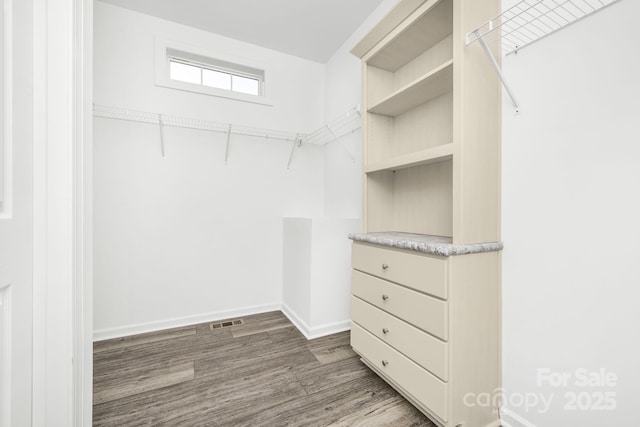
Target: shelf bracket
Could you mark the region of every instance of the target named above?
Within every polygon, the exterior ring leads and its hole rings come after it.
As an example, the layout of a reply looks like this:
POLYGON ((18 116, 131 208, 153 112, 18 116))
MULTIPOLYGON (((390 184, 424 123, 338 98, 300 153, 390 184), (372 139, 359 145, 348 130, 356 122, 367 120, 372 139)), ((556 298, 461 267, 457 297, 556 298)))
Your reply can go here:
POLYGON ((479 30, 475 30, 474 34, 477 40, 481 45, 484 51, 490 62, 497 74, 502 83, 514 106, 516 113, 519 113, 520 106, 514 94, 506 80, 499 65, 498 64, 493 54, 486 43, 483 36, 479 30))
POLYGON ((167 159, 166 158, 165 152, 164 131, 164 123, 163 118, 161 114, 159 114, 159 121, 160 141, 161 155, 163 160, 167 159))
POLYGON ((233 125, 229 124, 227 134, 226 146, 225 155, 225 165, 229 164, 228 163, 228 160, 230 148, 231 134, 232 130, 232 126, 233 125))
POLYGON ((296 147, 301 147, 302 143, 302 139, 299 134, 296 134, 296 138, 293 142, 290 154, 287 165, 287 170, 289 170, 291 165, 294 154, 296 147))
POLYGON ((353 154, 349 151, 336 134, 331 128, 329 124, 324 125, 328 131, 336 142, 342 147, 349 156, 351 159, 354 164, 355 162, 355 158, 353 154))

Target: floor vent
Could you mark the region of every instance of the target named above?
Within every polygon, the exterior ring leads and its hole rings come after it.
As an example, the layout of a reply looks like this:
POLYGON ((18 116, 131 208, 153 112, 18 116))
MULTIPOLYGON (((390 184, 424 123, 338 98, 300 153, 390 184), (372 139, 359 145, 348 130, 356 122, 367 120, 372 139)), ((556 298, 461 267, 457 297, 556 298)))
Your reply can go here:
POLYGON ((210 324, 210 329, 213 330, 219 329, 231 326, 240 325, 244 323, 242 319, 237 319, 233 320, 230 320, 217 323, 214 323, 210 324))

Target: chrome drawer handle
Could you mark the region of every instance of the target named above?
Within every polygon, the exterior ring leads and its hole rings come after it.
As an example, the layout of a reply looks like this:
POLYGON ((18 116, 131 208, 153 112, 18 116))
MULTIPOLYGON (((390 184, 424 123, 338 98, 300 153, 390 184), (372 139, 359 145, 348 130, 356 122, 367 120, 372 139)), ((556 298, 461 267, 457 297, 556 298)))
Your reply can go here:
POLYGON ((387 360, 382 360, 382 365, 386 367, 389 363, 387 360))
POLYGON ((384 335, 385 333, 385 335, 389 333, 389 330, 387 328, 383 328, 382 331, 384 335))
POLYGON ((386 270, 390 267, 386 264, 382 264, 382 269, 384 270, 386 270))
POLYGON ((385 301, 389 299, 389 296, 385 294, 383 294, 382 297, 383 300, 385 301))

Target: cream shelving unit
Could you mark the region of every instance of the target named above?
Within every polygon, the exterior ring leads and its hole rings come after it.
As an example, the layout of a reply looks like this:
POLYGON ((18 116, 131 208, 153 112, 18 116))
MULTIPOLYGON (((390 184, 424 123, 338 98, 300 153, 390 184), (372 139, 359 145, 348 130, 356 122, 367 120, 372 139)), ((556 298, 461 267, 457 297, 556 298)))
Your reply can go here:
MULTIPOLYGON (((465 404, 464 396, 499 392, 500 383, 500 132, 500 83, 479 44, 465 46, 467 31, 496 15, 500 9, 500 0, 402 0, 351 52, 363 60, 363 219, 364 233, 353 235, 352 324, 352 345, 363 361, 440 426, 499 426, 498 408, 465 404)), ((499 58, 499 43, 490 47, 499 58)))

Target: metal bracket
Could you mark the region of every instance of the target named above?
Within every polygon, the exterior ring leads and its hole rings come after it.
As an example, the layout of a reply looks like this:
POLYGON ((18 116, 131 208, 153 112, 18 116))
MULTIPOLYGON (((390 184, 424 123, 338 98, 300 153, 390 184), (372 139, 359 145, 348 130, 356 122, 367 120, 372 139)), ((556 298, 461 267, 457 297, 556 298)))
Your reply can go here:
POLYGON ((228 163, 228 160, 230 148, 230 142, 231 138, 232 126, 233 125, 229 124, 227 134, 226 146, 225 157, 225 165, 229 164, 228 163))
POLYGON ((479 30, 475 30, 474 34, 481 45, 491 64, 496 72, 512 102, 514 106, 516 113, 519 113, 519 104, 516 98, 506 80, 493 54, 486 43, 482 35, 479 30))
POLYGON ((355 162, 355 158, 353 154, 349 151, 329 125, 330 124, 326 124, 325 126, 334 139, 345 151, 349 156, 351 159, 354 164, 355 162))
POLYGON ((302 143, 302 138, 300 138, 299 134, 296 134, 296 138, 293 142, 290 154, 287 165, 287 170, 289 170, 291 165, 294 154, 295 148, 297 147, 301 147, 302 143))
POLYGON ((160 113, 159 118, 160 142, 161 154, 163 160, 167 159, 166 158, 165 152, 164 133, 164 123, 162 115, 160 113))

